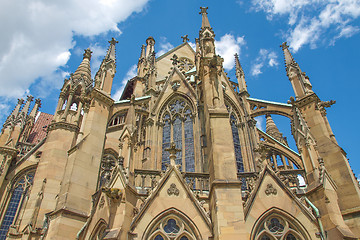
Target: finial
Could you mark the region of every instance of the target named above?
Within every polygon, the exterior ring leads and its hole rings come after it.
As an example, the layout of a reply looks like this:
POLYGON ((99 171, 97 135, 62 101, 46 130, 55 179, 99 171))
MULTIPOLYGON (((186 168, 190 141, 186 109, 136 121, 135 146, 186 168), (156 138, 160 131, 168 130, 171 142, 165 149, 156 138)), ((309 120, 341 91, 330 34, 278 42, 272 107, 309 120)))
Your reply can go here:
POLYGON ((176 54, 174 54, 172 58, 169 60, 172 60, 172 64, 175 65, 177 65, 179 62, 178 58, 176 54))
POLYGON ((83 58, 84 56, 84 58, 88 58, 90 61, 92 52, 90 49, 91 48, 88 48, 84 50, 83 58))
POLYGON ((113 45, 114 45, 119 42, 117 41, 116 40, 113 36, 112 39, 109 41, 108 42, 113 45))
POLYGON ((284 42, 279 46, 282 47, 282 50, 287 49, 290 47, 288 46, 286 41, 284 42))
POLYGON ((189 41, 188 35, 187 34, 181 37, 183 41, 184 44, 186 42, 189 41))
POLYGON ((18 99, 18 105, 22 105, 24 102, 25 101, 21 98, 22 99, 18 99))
POLYGON ((30 95, 27 96, 27 101, 30 102, 32 101, 34 97, 30 95))
POLYGON ((207 11, 208 7, 200 7, 201 11, 200 10, 199 14, 207 14, 207 11))
POLYGON ((154 38, 151 36, 149 37, 148 37, 146 41, 147 45, 151 45, 154 46, 155 42, 154 38))
POLYGON ((36 103, 39 107, 40 109, 41 105, 41 99, 39 98, 38 97, 35 101, 35 105, 36 103))
POLYGON ((171 142, 170 145, 170 147, 165 149, 166 152, 167 150, 170 154, 169 159, 170 157, 170 164, 173 166, 175 166, 176 154, 177 152, 181 152, 181 150, 176 148, 176 144, 173 142, 171 142))

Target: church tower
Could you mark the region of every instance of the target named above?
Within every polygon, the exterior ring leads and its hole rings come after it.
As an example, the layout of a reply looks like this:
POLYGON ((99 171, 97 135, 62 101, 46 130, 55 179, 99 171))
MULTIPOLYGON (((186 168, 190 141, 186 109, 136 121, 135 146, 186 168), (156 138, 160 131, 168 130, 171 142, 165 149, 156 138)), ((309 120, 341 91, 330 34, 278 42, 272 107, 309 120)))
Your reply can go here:
POLYGON ((105 56, 93 80, 90 65, 92 50, 86 49, 81 63, 71 76, 64 81, 54 115, 38 112, 42 102, 29 96, 25 102, 21 98, 5 122, 0 137, 0 239, 58 239, 185 240, 212 239, 216 240, 247 239, 255 240, 278 239, 291 240, 330 239, 360 239, 360 189, 343 151, 336 140, 325 112, 336 101, 320 101, 308 78, 293 58, 286 43, 281 44, 284 53, 286 72, 295 94, 287 104, 250 97, 240 56, 235 52, 235 68, 236 82, 230 81, 223 67, 223 58, 218 54, 215 44, 215 32, 211 27, 206 7, 201 7, 201 27, 193 49, 186 34, 179 45, 160 56, 156 56, 156 40, 149 36, 140 49, 136 76, 128 80, 120 99, 112 99, 111 94, 116 68, 116 39, 111 39, 105 56), (276 114, 288 118, 297 149, 291 149, 276 120, 276 114), (258 115, 266 117, 266 131, 257 128, 255 119, 258 115))

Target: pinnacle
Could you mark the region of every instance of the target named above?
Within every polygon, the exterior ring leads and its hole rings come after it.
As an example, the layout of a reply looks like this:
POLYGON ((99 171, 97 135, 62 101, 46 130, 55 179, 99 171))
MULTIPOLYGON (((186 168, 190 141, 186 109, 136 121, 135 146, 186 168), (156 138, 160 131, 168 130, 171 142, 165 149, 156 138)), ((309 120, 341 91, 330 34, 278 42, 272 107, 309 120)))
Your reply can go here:
POLYGON ((117 40, 116 42, 116 39, 112 37, 113 38, 109 41, 107 41, 111 44, 110 45, 108 49, 107 53, 105 57, 106 60, 114 60, 115 62, 115 44, 119 43, 118 42, 117 40))
POLYGON ((91 81, 91 74, 90 63, 91 55, 92 51, 88 48, 83 51, 85 51, 83 56, 84 56, 83 60, 82 61, 77 69, 72 76, 72 79, 77 80, 83 78, 88 85, 91 81))
POLYGON ((280 45, 280 46, 282 49, 284 54, 286 67, 287 67, 291 64, 296 64, 296 63, 291 54, 289 50, 289 45, 288 47, 287 42, 285 42, 280 45))
POLYGON ((211 28, 210 25, 207 15, 207 11, 208 7, 200 7, 201 10, 199 14, 203 15, 202 16, 202 25, 201 29, 207 28, 211 28))

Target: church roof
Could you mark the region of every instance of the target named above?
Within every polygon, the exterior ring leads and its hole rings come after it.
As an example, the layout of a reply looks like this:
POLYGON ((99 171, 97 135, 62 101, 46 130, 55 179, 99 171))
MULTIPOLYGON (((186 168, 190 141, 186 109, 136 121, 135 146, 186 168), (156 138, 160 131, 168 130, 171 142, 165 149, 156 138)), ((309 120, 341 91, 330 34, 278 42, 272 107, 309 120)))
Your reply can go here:
POLYGON ((32 130, 31 131, 27 140, 27 142, 36 144, 46 137, 47 133, 47 128, 53 119, 54 116, 50 114, 42 112, 41 111, 36 121, 32 130))

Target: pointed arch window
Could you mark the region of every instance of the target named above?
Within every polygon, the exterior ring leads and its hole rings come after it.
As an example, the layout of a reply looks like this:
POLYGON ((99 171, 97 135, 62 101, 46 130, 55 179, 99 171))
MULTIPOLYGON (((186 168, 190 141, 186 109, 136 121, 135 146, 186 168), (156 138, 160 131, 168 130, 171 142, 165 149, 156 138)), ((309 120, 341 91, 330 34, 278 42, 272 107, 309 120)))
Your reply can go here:
POLYGON ((161 166, 162 170, 166 170, 166 165, 170 163, 168 151, 164 150, 170 147, 170 143, 173 142, 176 144, 176 148, 182 150, 176 154, 176 164, 181 165, 180 170, 184 170, 187 172, 195 172, 195 165, 194 142, 193 114, 189 103, 185 99, 181 98, 176 98, 172 100, 163 108, 161 116, 161 122, 163 123, 162 144, 162 164, 161 166))
POLYGON ((234 148, 235 152, 235 157, 237 169, 237 173, 244 172, 244 167, 242 154, 241 149, 241 144, 239 135, 238 124, 238 116, 235 112, 233 108, 230 104, 226 103, 226 107, 229 113, 229 117, 231 128, 233 139, 234 148))
POLYGON ((196 239, 195 235, 189 225, 186 224, 182 219, 175 215, 170 215, 162 219, 154 226, 149 238, 146 239, 157 240, 192 240, 196 239))
POLYGON ((10 191, 9 197, 7 202, 6 211, 3 217, 0 228, 0 240, 6 239, 6 236, 10 227, 16 220, 18 214, 24 203, 25 197, 29 192, 33 182, 34 175, 34 171, 30 171, 15 180, 10 191))
POLYGON ((106 185, 111 180, 112 174, 116 164, 117 160, 117 159, 114 154, 105 152, 102 158, 100 166, 100 173, 99 184, 99 188, 106 185))
POLYGON ((258 228, 257 232, 254 239, 259 240, 275 240, 279 239, 290 240, 304 240, 305 238, 304 237, 293 223, 293 221, 289 221, 284 217, 278 214, 271 214, 262 221, 260 223, 257 228, 258 228))

